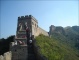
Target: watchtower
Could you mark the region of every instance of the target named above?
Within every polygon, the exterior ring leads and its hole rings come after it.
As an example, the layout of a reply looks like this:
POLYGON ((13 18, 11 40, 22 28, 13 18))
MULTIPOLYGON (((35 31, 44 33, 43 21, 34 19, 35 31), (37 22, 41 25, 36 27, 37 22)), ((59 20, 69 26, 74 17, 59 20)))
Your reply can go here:
POLYGON ((18 17, 18 23, 17 25, 18 27, 20 23, 22 23, 24 27, 24 24, 27 24, 28 29, 29 28, 31 35, 34 35, 35 36, 37 32, 38 25, 38 21, 31 15, 28 15, 24 16, 18 17))
POLYGON ((10 50, 12 51, 12 60, 27 60, 28 55, 27 44, 29 39, 30 41, 31 36, 34 35, 34 37, 37 31, 38 25, 38 21, 31 15, 27 15, 25 16, 18 17, 17 27, 16 34, 14 41, 15 42, 12 42, 10 46, 10 50))

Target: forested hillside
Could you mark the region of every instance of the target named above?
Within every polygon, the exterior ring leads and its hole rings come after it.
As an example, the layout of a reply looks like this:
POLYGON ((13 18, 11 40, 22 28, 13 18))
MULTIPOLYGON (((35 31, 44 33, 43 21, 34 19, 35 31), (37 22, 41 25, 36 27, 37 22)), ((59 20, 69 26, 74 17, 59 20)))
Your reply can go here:
POLYGON ((0 55, 4 54, 4 53, 9 51, 11 41, 12 43, 14 39, 14 35, 13 35, 11 36, 10 36, 6 39, 2 38, 1 40, 0 38, 0 55))
POLYGON ((55 27, 57 28, 53 31, 52 32, 52 38, 54 38, 61 43, 66 44, 69 46, 71 46, 73 49, 78 51, 79 49, 79 26, 71 26, 73 27, 68 27, 62 28, 64 27, 60 28, 62 27, 55 27))
POLYGON ((49 60, 79 60, 79 26, 74 26, 72 27, 64 27, 66 28, 60 27, 56 27, 56 28, 53 32, 52 30, 52 35, 50 39, 49 37, 42 35, 38 35, 40 36, 36 37, 36 42, 39 47, 40 51, 40 53, 44 56, 49 60))

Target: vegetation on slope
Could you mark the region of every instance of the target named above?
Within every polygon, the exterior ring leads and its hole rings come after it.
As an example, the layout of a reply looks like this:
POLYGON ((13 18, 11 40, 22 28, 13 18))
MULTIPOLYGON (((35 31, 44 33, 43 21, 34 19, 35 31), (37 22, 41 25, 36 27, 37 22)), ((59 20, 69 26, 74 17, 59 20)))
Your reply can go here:
POLYGON ((57 27, 56 28, 55 31, 52 32, 52 37, 59 41, 60 43, 65 44, 71 47, 72 49, 74 49, 75 51, 78 51, 76 53, 78 53, 79 54, 79 45, 78 45, 79 44, 79 26, 66 27, 61 29, 57 29, 57 27), (60 33, 57 33, 59 31, 60 33), (58 30, 57 32, 56 29, 58 30), (62 30, 63 29, 63 31, 62 30), (64 32, 63 32, 64 31, 64 32))
POLYGON ((50 38, 41 34, 41 36, 40 34, 37 38, 36 36, 36 43, 39 47, 40 49, 40 54, 44 55, 48 60, 79 60, 79 58, 76 54, 75 52, 71 47, 67 46, 67 44, 60 43, 58 40, 59 39, 51 38, 50 38))

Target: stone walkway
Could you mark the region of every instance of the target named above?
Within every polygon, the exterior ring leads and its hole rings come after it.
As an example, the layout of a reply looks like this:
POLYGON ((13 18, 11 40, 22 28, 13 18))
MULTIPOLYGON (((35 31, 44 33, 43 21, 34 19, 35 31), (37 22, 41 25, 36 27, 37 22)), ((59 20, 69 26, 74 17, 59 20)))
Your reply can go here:
POLYGON ((36 59, 34 52, 33 47, 34 46, 30 45, 28 47, 28 60, 36 60, 36 59))

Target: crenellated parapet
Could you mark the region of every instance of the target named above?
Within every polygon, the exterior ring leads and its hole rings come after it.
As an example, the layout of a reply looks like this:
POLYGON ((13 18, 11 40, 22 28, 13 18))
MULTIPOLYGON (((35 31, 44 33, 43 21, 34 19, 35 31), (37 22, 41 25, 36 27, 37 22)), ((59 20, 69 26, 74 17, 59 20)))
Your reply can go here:
POLYGON ((27 43, 28 43, 31 38, 32 40, 32 36, 36 37, 37 36, 40 34, 42 34, 48 36, 49 36, 48 33, 49 32, 47 32, 38 26, 38 21, 35 19, 37 18, 35 18, 31 15, 24 15, 26 16, 22 16, 18 17, 17 26, 16 35, 13 43, 12 41, 10 45, 10 50, 12 53, 12 60, 27 60, 28 54, 28 47, 27 49, 28 45, 27 43))
POLYGON ((19 15, 18 20, 30 19, 31 19, 38 23, 38 21, 31 15, 26 15, 24 16, 20 16, 19 15))
POLYGON ((25 16, 20 16, 19 15, 18 20, 29 18, 31 18, 31 17, 27 15, 25 16))
POLYGON ((8 52, 7 52, 2 55, 0 55, 0 60, 13 60, 11 59, 12 55, 12 52, 10 51, 8 52))

